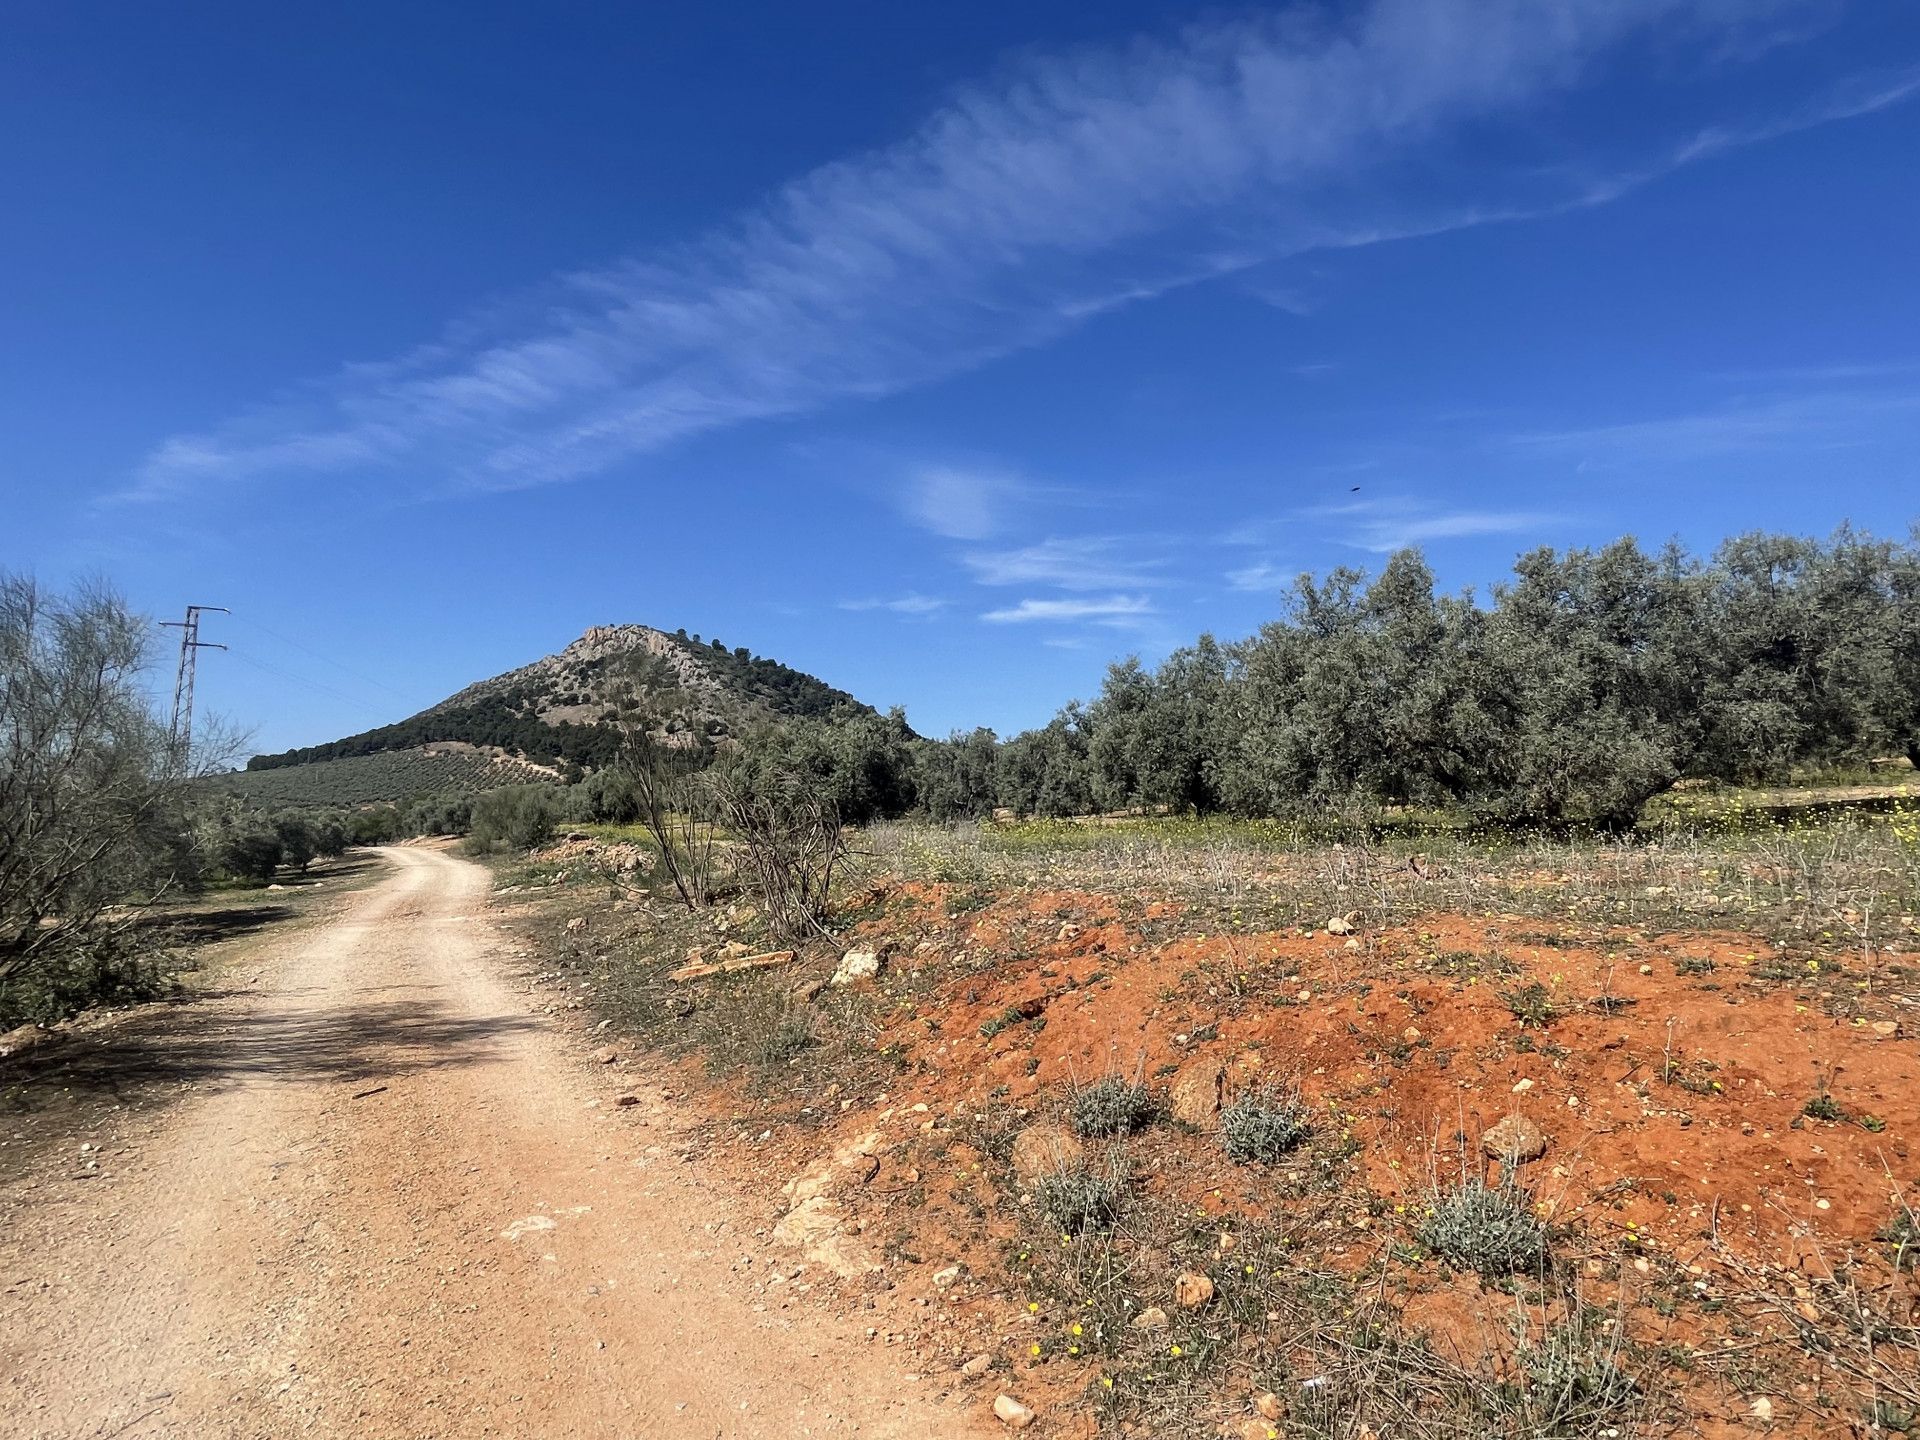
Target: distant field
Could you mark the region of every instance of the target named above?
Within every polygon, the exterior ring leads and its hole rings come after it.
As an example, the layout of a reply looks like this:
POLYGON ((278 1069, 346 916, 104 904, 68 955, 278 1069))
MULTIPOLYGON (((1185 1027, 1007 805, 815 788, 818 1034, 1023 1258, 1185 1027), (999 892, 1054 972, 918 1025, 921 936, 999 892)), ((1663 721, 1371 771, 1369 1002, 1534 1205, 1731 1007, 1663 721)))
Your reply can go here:
POLYGON ((413 749, 239 773, 222 778, 220 783, 253 800, 271 806, 350 806, 409 799, 432 794, 472 793, 520 783, 551 783, 551 773, 524 762, 479 751, 432 751, 413 749))

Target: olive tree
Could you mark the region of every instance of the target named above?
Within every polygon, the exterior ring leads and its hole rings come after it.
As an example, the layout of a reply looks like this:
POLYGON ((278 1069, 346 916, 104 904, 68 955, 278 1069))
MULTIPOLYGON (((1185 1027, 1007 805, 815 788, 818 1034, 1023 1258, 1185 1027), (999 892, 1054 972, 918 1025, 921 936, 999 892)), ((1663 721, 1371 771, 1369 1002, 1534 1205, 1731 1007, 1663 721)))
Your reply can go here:
POLYGON ((66 1008, 127 977, 135 963, 127 942, 136 911, 180 882, 191 866, 184 801, 189 765, 175 752, 140 680, 154 630, 111 591, 91 584, 57 595, 26 576, 0 574, 0 1003, 16 1011, 66 1008))
POLYGON ((473 802, 468 845, 481 854, 501 846, 520 851, 530 851, 553 837, 560 817, 560 797, 555 787, 547 784, 527 784, 502 787, 482 793, 473 802))

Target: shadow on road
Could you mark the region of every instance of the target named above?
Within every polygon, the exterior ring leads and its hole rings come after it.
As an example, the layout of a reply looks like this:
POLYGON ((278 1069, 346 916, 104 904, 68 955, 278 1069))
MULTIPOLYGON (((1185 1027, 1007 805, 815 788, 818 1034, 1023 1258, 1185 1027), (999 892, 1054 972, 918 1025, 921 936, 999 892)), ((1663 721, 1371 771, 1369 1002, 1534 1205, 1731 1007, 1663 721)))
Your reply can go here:
POLYGON ((256 904, 177 915, 163 915, 143 921, 138 928, 150 943, 163 947, 195 947, 245 937, 295 918, 300 912, 288 904, 256 904))
POLYGON ((353 1085, 382 1082, 422 1071, 465 1066, 492 1058, 503 1041, 537 1026, 529 1015, 461 1016, 438 1003, 434 986, 405 986, 410 995, 334 1009, 305 1008, 299 991, 276 995, 270 1003, 239 1011, 220 1003, 159 1007, 133 1024, 96 1037, 81 1037, 23 1056, 0 1069, 0 1113, 32 1113, 57 1106, 105 1100, 120 1104, 160 1103, 187 1090, 259 1081, 353 1085))

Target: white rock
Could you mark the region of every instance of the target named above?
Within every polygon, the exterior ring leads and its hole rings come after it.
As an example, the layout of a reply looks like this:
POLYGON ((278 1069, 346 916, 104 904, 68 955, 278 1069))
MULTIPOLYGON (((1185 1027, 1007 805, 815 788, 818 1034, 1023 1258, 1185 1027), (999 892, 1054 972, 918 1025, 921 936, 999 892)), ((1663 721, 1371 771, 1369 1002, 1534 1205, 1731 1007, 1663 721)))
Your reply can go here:
POLYGON ((830 981, 833 986, 844 986, 877 978, 883 966, 884 958, 879 949, 854 949, 844 954, 830 981))
POLYGON ((1024 1429, 1031 1425, 1036 1417, 1032 1410, 1012 1397, 1003 1393, 996 1398, 993 1405, 993 1412, 996 1417, 1011 1429, 1024 1429))

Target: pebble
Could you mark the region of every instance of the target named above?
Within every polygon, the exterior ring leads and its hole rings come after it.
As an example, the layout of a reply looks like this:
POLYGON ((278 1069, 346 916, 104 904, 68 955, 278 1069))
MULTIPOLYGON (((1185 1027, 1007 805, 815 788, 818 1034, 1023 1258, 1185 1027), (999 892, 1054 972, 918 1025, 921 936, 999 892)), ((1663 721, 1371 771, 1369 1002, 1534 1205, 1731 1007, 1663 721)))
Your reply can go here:
POLYGON ((1035 1412, 1011 1396, 1003 1393, 996 1397, 992 1407, 994 1415, 1009 1428, 1017 1430, 1028 1428, 1035 1420, 1035 1412))
POLYGON ((1175 1280, 1174 1291, 1175 1300, 1182 1308, 1197 1309, 1209 1303, 1215 1296, 1215 1286, 1211 1278, 1202 1273, 1189 1271, 1180 1274, 1175 1280))

